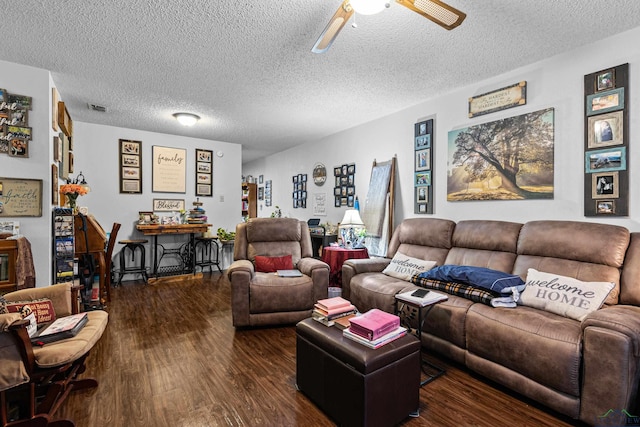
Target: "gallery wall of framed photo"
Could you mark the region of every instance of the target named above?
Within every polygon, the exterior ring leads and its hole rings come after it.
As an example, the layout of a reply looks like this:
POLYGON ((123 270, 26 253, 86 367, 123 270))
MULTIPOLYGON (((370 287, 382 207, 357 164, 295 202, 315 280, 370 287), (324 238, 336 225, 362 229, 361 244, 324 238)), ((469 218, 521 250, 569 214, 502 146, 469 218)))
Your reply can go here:
POLYGON ((414 124, 414 213, 419 214, 433 214, 433 151, 434 119, 424 121, 414 124))
POLYGON ((306 208, 307 192, 307 174, 300 174, 292 176, 293 190, 292 194, 293 202, 293 208, 306 208))
POLYGON ((213 150, 196 149, 196 196, 212 197, 212 187, 213 165, 213 150))
POLYGON ((334 207, 347 207, 354 208, 356 191, 355 184, 355 180, 356 166, 354 162, 350 164, 345 164, 334 167, 334 173, 333 173, 335 181, 334 190, 334 207))
POLYGON ((120 189, 120 193, 125 194, 142 194, 142 142, 130 140, 120 139, 119 141, 120 189))
POLYGON ((32 108, 32 97, 9 93, 6 89, 0 88, 0 154, 5 154, 14 157, 29 158, 29 153, 30 143, 32 140, 32 129, 29 125, 29 112, 32 108))
POLYGON ((629 146, 628 105, 629 99, 628 82, 629 67, 627 63, 599 71, 584 76, 585 114, 585 145, 584 212, 585 216, 629 216, 629 146))

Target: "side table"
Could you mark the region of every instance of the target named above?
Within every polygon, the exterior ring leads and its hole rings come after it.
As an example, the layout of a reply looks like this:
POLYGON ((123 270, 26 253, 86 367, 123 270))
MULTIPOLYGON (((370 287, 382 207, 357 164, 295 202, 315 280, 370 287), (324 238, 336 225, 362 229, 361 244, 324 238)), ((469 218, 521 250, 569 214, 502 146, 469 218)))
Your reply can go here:
POLYGON ((322 261, 328 264, 330 268, 329 287, 342 287, 342 266, 345 261, 349 259, 360 259, 369 258, 368 252, 366 248, 358 249, 348 249, 336 246, 326 246, 322 252, 322 261))
MULTIPOLYGON (((413 330, 418 339, 421 341, 422 332, 427 315, 435 305, 447 299, 446 298, 435 301, 421 302, 413 301, 409 299, 404 299, 396 294, 394 312, 400 317, 401 325, 407 327, 410 331, 413 330), (411 325, 415 323, 415 327, 411 325)), ((421 387, 430 382, 445 374, 446 370, 431 363, 421 357, 422 371, 427 377, 419 383, 421 387), (429 367, 429 372, 424 368, 429 367)))

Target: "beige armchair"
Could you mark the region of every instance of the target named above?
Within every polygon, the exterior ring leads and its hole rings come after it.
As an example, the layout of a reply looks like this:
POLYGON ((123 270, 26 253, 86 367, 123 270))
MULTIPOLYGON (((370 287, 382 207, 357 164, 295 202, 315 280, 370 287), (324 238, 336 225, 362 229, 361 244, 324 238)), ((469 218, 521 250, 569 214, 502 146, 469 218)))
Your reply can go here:
MULTIPOLYGON (((90 378, 77 378, 85 369, 85 361, 90 351, 100 338, 105 330, 108 320, 108 313, 101 310, 87 311, 88 321, 75 337, 38 346, 32 346, 26 328, 26 324, 19 313, 0 314, 0 417, 0 426, 26 426, 72 427, 74 422, 67 420, 53 420, 54 414, 71 391, 97 387, 97 382, 90 378)), ((51 300, 56 318, 70 315, 78 311, 78 291, 69 283, 40 288, 30 288, 6 294, 4 298, 9 302, 35 301, 45 298, 51 300)))
POLYGON ((312 257, 312 246, 308 226, 305 222, 290 218, 254 218, 245 223, 237 224, 234 249, 234 261, 227 273, 231 284, 233 325, 237 327, 282 324, 292 324, 311 316, 314 303, 319 299, 326 298, 328 294, 329 274, 329 265, 312 257), (255 272, 255 256, 277 257, 291 255, 294 268, 302 272, 302 277, 286 278, 280 277, 273 273, 255 272))

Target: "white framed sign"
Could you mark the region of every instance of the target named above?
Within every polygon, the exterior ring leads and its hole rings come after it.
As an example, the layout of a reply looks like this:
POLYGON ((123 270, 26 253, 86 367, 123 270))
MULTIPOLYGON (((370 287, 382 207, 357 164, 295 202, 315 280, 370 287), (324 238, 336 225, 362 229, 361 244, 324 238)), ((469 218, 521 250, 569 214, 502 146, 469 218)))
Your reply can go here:
POLYGON ((186 193, 186 149, 174 148, 158 146, 152 146, 152 192, 186 193))

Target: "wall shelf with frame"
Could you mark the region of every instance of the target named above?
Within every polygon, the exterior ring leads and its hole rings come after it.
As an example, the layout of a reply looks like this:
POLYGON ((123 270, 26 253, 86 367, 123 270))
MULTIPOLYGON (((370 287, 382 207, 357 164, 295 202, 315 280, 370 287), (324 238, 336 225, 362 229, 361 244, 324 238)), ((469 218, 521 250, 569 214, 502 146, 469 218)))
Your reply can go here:
POLYGON ((257 217, 257 184, 244 182, 242 185, 242 217, 246 217, 253 218, 257 217))
POLYGON ((623 64, 583 76, 584 78, 585 112, 584 130, 585 128, 584 155, 585 160, 584 183, 584 215, 588 217, 599 216, 629 216, 629 127, 628 123, 629 81, 629 64, 623 64))

